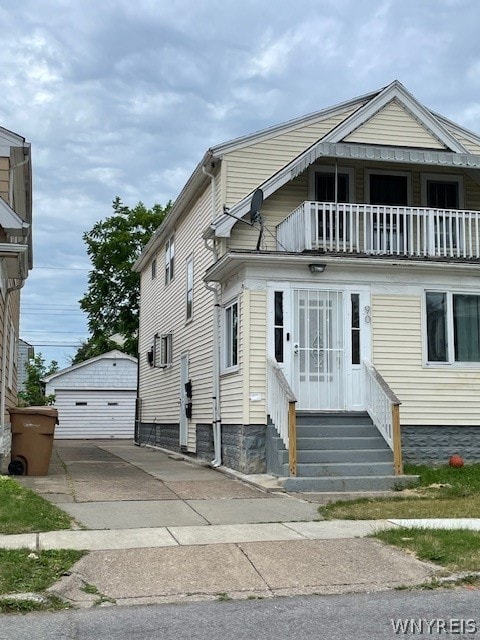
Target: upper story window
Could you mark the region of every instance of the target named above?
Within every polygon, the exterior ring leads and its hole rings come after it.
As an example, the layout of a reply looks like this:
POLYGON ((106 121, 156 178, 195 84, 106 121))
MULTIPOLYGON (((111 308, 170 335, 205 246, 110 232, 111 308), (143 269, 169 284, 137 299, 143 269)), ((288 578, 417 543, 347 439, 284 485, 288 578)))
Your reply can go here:
POLYGON ((167 241, 165 247, 165 284, 169 284, 173 280, 174 274, 174 236, 172 235, 167 241))
POLYGON ((224 369, 226 370, 234 368, 238 366, 238 301, 234 301, 224 308, 224 345, 224 369))
POLYGON ((480 295, 458 293, 443 291, 426 291, 426 327, 427 349, 427 362, 435 364, 474 363, 480 364, 480 295))
POLYGON ((157 259, 155 258, 154 257, 151 263, 151 277, 152 279, 156 278, 157 270, 157 259))
POLYGON ((369 172, 369 179, 368 183, 369 189, 369 203, 376 205, 409 206, 409 176, 405 174, 384 173, 384 172, 379 173, 369 172))
POLYGON ((350 168, 330 166, 312 165, 309 170, 309 199, 318 202, 337 202, 344 203, 354 201, 354 170, 350 168))
POLYGON ((193 256, 191 256, 187 259, 186 268, 186 319, 188 320, 192 319, 193 313, 193 288, 194 284, 193 275, 193 256))

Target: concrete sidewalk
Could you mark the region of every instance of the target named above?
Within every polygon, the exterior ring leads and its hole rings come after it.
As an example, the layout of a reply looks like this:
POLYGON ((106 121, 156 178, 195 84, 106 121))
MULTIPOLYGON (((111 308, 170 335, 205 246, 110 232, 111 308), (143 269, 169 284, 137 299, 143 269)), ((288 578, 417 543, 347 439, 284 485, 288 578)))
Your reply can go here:
MULTIPOLYGON (((0 547, 39 549, 76 548, 90 551, 51 591, 81 607, 100 602, 145 603, 205 598, 246 597, 377 590, 420 583, 429 579, 438 569, 366 536, 377 529, 401 524, 393 521, 319 521, 318 504, 325 496, 287 495, 271 477, 258 477, 256 486, 221 472, 161 451, 136 447, 132 441, 57 441, 48 477, 19 477, 20 482, 54 503, 76 519, 77 530, 0 537, 0 547), (93 584, 97 594, 87 593, 93 584)), ((332 494, 327 500, 338 498, 332 494)))

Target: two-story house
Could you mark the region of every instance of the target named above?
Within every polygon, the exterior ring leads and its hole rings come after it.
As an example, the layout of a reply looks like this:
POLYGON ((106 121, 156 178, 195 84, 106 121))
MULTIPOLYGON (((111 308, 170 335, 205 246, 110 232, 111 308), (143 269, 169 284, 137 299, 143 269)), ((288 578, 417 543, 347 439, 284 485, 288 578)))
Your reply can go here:
POLYGON ((5 466, 9 455, 11 439, 8 409, 17 405, 17 348, 19 331, 20 291, 32 266, 32 246, 31 237, 32 203, 31 154, 30 145, 22 136, 0 127, 0 359, 0 470, 5 466))
POLYGON ((270 472, 286 476, 286 488, 329 490, 386 488, 399 482, 403 460, 445 462, 455 452, 480 462, 480 138, 422 105, 397 80, 383 89, 324 110, 209 149, 186 184, 167 218, 151 239, 134 267, 141 275, 139 390, 136 433, 138 442, 196 454, 246 473, 270 472))

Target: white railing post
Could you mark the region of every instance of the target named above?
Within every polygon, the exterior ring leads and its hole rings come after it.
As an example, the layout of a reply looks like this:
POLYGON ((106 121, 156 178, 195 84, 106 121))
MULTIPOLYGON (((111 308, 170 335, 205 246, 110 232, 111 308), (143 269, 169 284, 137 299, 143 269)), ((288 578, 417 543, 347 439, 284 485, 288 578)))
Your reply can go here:
POLYGON ((392 451, 393 450, 395 474, 400 476, 403 472, 401 445, 400 418, 399 409, 401 402, 395 395, 380 374, 370 362, 364 360, 365 383, 366 399, 365 397, 367 411, 378 430, 392 451))
POLYGON ((296 447, 296 416, 295 405, 297 400, 283 372, 276 361, 271 358, 267 358, 267 411, 274 426, 289 453, 289 465, 290 475, 296 476, 297 472, 296 447))

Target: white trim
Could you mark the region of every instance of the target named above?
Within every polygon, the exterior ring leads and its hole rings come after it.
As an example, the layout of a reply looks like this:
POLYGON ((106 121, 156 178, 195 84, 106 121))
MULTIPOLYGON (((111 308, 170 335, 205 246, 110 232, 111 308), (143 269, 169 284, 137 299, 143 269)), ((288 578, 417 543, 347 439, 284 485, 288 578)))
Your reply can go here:
POLYGON ((480 291, 462 290, 458 288, 452 289, 448 289, 444 287, 428 287, 423 290, 422 301, 422 311, 421 315, 422 323, 422 359, 424 368, 433 369, 443 369, 447 368, 471 370, 480 370, 480 361, 464 362, 455 360, 454 320, 453 317, 453 295, 468 295, 475 296, 480 298, 480 291), (447 333, 447 361, 443 362, 431 361, 428 360, 428 336, 426 293, 440 293, 446 295, 447 333))
POLYGON ((222 307, 222 330, 221 334, 222 342, 222 368, 221 373, 224 374, 239 371, 239 349, 240 309, 239 298, 234 298, 224 305, 222 307), (232 321, 233 319, 233 309, 236 305, 236 358, 237 362, 234 364, 228 364, 229 360, 233 360, 234 353, 233 348, 233 323, 227 327, 227 312, 230 308, 232 311, 232 321), (231 348, 231 352, 226 351, 231 348))
POLYGON ((402 106, 441 143, 448 149, 458 153, 468 153, 468 151, 446 128, 433 114, 413 97, 400 82, 394 81, 378 94, 323 138, 323 142, 340 142, 369 120, 389 103, 395 100, 402 106))
POLYGON ((172 282, 175 276, 175 268, 174 264, 175 250, 175 244, 174 233, 168 239, 165 244, 165 263, 164 267, 165 279, 165 284, 166 286, 172 282))

